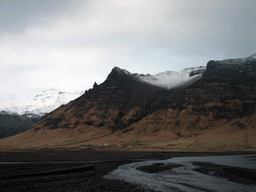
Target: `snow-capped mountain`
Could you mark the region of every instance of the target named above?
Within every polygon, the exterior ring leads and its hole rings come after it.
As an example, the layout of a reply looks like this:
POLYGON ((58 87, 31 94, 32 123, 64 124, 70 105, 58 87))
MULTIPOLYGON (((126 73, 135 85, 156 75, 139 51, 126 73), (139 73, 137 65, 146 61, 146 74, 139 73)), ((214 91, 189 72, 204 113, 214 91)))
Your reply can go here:
POLYGON ((255 74, 256 72, 256 54, 253 54, 253 55, 243 58, 230 59, 220 60, 212 60, 208 62, 206 71, 210 72, 210 71, 220 75, 226 73, 226 71, 228 71, 238 75, 239 74, 247 74, 247 78, 250 76, 255 74))
MULTIPOLYGON (((231 59, 240 63, 230 64, 230 60, 218 61, 210 60, 205 67, 199 67, 188 69, 178 72, 165 72, 154 75, 133 74, 126 70, 114 67, 103 83, 94 85, 92 89, 87 90, 83 95, 68 105, 64 106, 45 116, 31 128, 33 135, 38 134, 38 138, 45 138, 45 142, 55 144, 55 137, 50 142, 48 136, 41 135, 42 131, 56 132, 61 130, 59 138, 70 139, 70 133, 78 132, 73 138, 81 138, 80 143, 76 140, 73 144, 79 147, 85 140, 101 144, 103 140, 110 144, 125 143, 133 143, 138 140, 150 149, 185 150, 217 150, 238 150, 244 146, 249 147, 255 144, 256 132, 256 102, 255 98, 256 92, 256 60, 253 55, 245 59, 231 59)), ((142 150, 136 144, 130 149, 142 150)))
MULTIPOLYGON (((54 110, 60 106, 66 104, 70 101, 75 99, 80 96, 84 93, 83 91, 71 92, 63 92, 55 88, 51 88, 53 89, 43 91, 42 93, 32 97, 29 97, 25 102, 23 101, 24 104, 14 103, 3 103, 0 107, 0 112, 15 113, 22 115, 26 114, 28 117, 34 115, 41 116, 54 110)), ((189 85, 193 83, 202 78, 202 75, 206 68, 203 65, 202 67, 188 68, 178 72, 172 71, 168 71, 160 73, 154 75, 146 74, 148 75, 140 74, 133 74, 124 69, 121 69, 115 66, 115 70, 116 70, 127 75, 130 75, 134 77, 138 80, 159 87, 164 88, 169 90, 170 89, 189 85)))
MULTIPOLYGON (((205 66, 201 66, 199 67, 187 68, 181 71, 168 71, 159 73, 155 75, 146 74, 148 75, 140 74, 133 74, 128 71, 123 69, 117 68, 116 69, 123 72, 123 73, 132 75, 140 80, 159 87, 165 88, 169 90, 170 89, 181 87, 188 86, 194 83, 200 79, 201 79, 204 71, 206 71, 206 67, 205 66)), ((243 64, 247 62, 254 61, 256 60, 256 53, 252 55, 247 57, 242 58, 228 59, 217 61, 218 64, 230 65, 231 64, 243 64)))
MULTIPOLYGON (((65 104, 74 99, 80 96, 84 93, 83 91, 71 92, 63 92, 54 88, 49 90, 43 91, 42 93, 28 99, 25 104, 13 103, 2 103, 0 107, 0 112, 3 111, 10 113, 16 113, 20 115, 24 114, 29 115, 35 114, 36 115, 41 116, 54 110, 60 106, 60 105, 65 104)), ((140 81, 146 83, 162 88, 169 90, 171 89, 188 86, 194 83, 203 77, 203 73, 207 70, 205 66, 199 66, 201 67, 187 68, 181 71, 168 71, 159 73, 155 75, 145 74, 130 73, 129 71, 115 67, 114 70, 125 75, 131 76, 140 81)), ((233 65, 243 66, 243 64, 253 61, 256 61, 256 54, 243 58, 228 59, 217 61, 213 61, 208 63, 208 68, 218 68, 222 70, 233 65)))
POLYGON ((20 115, 24 115, 25 114, 28 116, 36 115, 41 116, 54 110, 60 106, 64 104, 66 104, 70 101, 75 99, 80 96, 84 93, 83 91, 71 92, 63 92, 54 88, 51 88, 53 89, 43 91, 42 93, 37 95, 33 97, 28 97, 27 102, 26 100, 24 104, 12 103, 6 103, 1 105, 0 107, 0 111, 4 111, 8 113, 16 113, 20 115))
POLYGON ((220 64, 242 64, 246 62, 247 61, 251 61, 256 60, 256 53, 252 55, 247 57, 242 58, 228 59, 222 60, 217 62, 220 64))

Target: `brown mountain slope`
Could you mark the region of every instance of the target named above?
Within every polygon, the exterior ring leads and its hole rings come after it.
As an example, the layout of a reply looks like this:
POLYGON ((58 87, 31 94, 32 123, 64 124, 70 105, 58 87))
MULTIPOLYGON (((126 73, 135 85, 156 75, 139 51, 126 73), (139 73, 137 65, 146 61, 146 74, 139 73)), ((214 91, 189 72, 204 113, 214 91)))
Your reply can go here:
POLYGON ((33 127, 34 130, 47 129, 68 128, 70 129, 94 126, 98 128, 107 128, 114 132, 123 129, 133 123, 138 121, 151 112, 150 104, 164 95, 168 95, 169 92, 164 89, 150 85, 137 79, 131 75, 125 73, 121 70, 117 68, 114 68, 104 83, 100 85, 94 85, 94 88, 87 91, 82 96, 65 106, 61 106, 60 108, 44 117, 41 122, 40 122, 33 127))
POLYGON ((137 79, 117 68, 113 69, 105 82, 100 85, 95 85, 93 89, 86 91, 84 95, 77 99, 47 115, 30 130, 22 134, 0 141, 1 146, 13 148, 21 147, 28 148, 34 147, 39 148, 84 148, 83 143, 98 144, 108 143, 115 145, 119 143, 125 144, 129 150, 175 150, 198 151, 216 151, 239 150, 244 147, 248 150, 255 150, 256 140, 256 115, 255 111, 256 101, 256 61, 233 65, 222 65, 215 61, 210 61, 202 79, 186 88, 168 91, 137 80, 137 79))

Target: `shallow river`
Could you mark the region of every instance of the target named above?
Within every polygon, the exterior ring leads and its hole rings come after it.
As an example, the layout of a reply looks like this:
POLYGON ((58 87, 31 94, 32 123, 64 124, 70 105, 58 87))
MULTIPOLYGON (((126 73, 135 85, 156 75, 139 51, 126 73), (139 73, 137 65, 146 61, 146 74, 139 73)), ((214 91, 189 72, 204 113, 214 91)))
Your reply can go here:
POLYGON ((122 180, 133 183, 140 184, 157 191, 186 191, 190 192, 203 191, 227 191, 238 192, 242 191, 247 192, 256 192, 256 185, 250 184, 239 183, 231 181, 226 178, 216 176, 214 173, 210 174, 204 174, 195 170, 195 169, 200 167, 195 165, 195 162, 203 162, 212 163, 220 165, 230 166, 250 169, 251 170, 256 171, 256 155, 233 155, 231 156, 212 156, 190 157, 174 157, 170 159, 164 160, 159 160, 140 162, 133 163, 127 164, 121 166, 105 177, 109 179, 117 179, 122 180), (161 163, 165 165, 171 164, 172 165, 177 164, 181 166, 168 170, 166 170, 154 173, 146 173, 136 169, 139 167, 155 164, 157 163, 161 163))

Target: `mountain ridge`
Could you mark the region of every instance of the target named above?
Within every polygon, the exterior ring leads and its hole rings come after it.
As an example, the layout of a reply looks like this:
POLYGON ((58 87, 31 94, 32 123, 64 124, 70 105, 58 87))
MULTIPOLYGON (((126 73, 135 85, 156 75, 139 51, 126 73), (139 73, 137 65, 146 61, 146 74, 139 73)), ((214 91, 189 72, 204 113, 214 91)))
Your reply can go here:
POLYGON ((25 137, 32 136, 40 139, 41 144, 46 143, 50 144, 54 147, 53 141, 60 143, 58 146, 72 146, 80 149, 84 142, 88 141, 94 144, 107 143, 113 144, 124 143, 128 144, 133 148, 129 150, 163 150, 206 151, 240 150, 241 147, 252 148, 256 139, 256 96, 255 59, 247 60, 243 63, 232 65, 229 62, 225 65, 216 61, 209 61, 205 70, 194 71, 192 70, 186 75, 190 76, 190 74, 200 76, 196 81, 191 84, 170 89, 165 88, 151 84, 138 78, 139 75, 134 75, 127 71, 119 68, 113 68, 111 72, 103 83, 99 85, 95 84, 92 89, 87 90, 83 95, 67 104, 62 106, 45 116, 28 131, 14 138, 18 141, 25 137), (74 139, 77 141, 71 142, 67 142, 74 139))

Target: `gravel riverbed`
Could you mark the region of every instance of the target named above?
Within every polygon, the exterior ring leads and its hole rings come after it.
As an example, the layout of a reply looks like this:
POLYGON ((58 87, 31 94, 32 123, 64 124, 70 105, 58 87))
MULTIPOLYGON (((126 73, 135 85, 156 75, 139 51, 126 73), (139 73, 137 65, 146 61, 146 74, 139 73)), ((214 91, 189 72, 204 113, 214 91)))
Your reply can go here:
POLYGON ((166 159, 177 156, 219 155, 223 153, 175 153, 153 152, 128 152, 106 151, 46 151, 31 151, 9 152, 0 152, 0 192, 11 191, 46 191, 50 192, 67 191, 110 192, 127 192, 137 192, 152 191, 144 186, 132 184, 121 180, 104 179, 104 176, 116 169, 121 165, 138 161, 158 159, 166 159))
MULTIPOLYGON (((117 168, 121 165, 128 162, 108 162, 104 163, 94 163, 94 169, 82 172, 76 172, 60 174, 56 174, 44 176, 39 176, 33 177, 33 173, 38 172, 56 169, 56 165, 41 164, 38 169, 33 168, 33 169, 28 168, 28 165, 23 164, 18 166, 8 165, 1 165, 1 171, 5 176, 4 180, 0 178, 0 191, 43 191, 55 191, 53 192, 62 191, 93 191, 97 192, 104 191, 113 191, 111 192, 120 191, 126 192, 131 191, 135 192, 140 191, 152 191, 148 189, 145 189, 141 186, 128 183, 123 181, 105 179, 102 177, 117 168), (13 179, 8 179, 8 175, 17 175, 18 173, 20 177, 13 179), (31 175, 24 177, 21 176, 29 173, 31 175), (23 174, 20 173, 23 172, 23 174)), ((70 163, 62 163, 58 169, 69 168, 76 165, 70 165, 70 163)))

